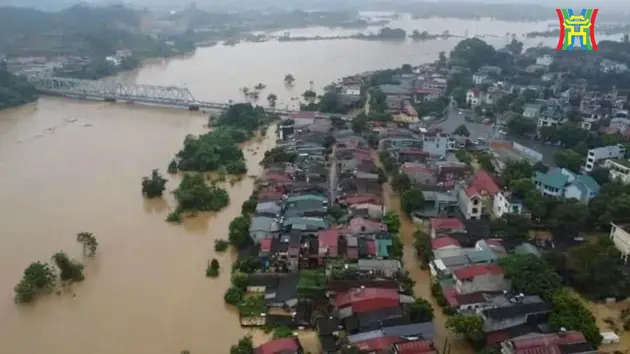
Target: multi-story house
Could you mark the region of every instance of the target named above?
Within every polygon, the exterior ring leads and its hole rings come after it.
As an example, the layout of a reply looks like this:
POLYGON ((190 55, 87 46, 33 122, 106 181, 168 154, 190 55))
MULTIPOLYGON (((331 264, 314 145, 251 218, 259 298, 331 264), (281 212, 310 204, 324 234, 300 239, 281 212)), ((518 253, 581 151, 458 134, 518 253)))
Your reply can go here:
POLYGON ((498 292, 506 290, 509 290, 509 285, 504 278, 504 272, 502 268, 495 264, 477 264, 455 270, 453 276, 453 280, 455 280, 455 289, 458 294, 466 294, 478 292, 498 292))
POLYGON ((630 227, 627 225, 618 225, 611 223, 612 227, 610 233, 610 238, 613 242, 618 251, 621 253, 621 258, 626 264, 630 253, 630 227))
POLYGON ((521 214, 523 210, 523 201, 512 197, 510 191, 500 191, 494 196, 493 207, 493 215, 498 218, 500 218, 505 214, 521 214))
POLYGON ((470 182, 463 185, 459 185, 456 192, 458 197, 459 206, 462 213, 466 219, 480 219, 484 214, 487 215, 492 211, 492 205, 496 195, 500 190, 492 175, 480 168, 473 176, 470 182))
POLYGON ((565 114, 562 108, 558 106, 551 106, 542 111, 539 115, 537 124, 539 129, 543 127, 549 127, 556 126, 564 121, 565 117, 565 114))
POLYGON ((541 112, 542 106, 541 104, 537 104, 531 103, 532 104, 527 104, 524 106, 523 115, 524 118, 533 119, 537 119, 541 112))
POLYGON ((544 174, 540 172, 536 171, 531 180, 534 184, 543 195, 558 197, 563 197, 569 199, 574 198, 586 203, 599 193, 600 187, 598 183, 591 177, 587 175, 578 175, 564 168, 555 168, 544 174))
POLYGON ((619 181, 624 184, 630 184, 630 161, 623 159, 609 159, 604 162, 604 168, 609 169, 609 176, 611 180, 619 181))
POLYGON ((605 146, 588 150, 586 161, 584 168, 585 172, 591 172, 595 168, 602 164, 605 160, 610 159, 623 159, 626 151, 624 145, 619 144, 613 145, 605 146))

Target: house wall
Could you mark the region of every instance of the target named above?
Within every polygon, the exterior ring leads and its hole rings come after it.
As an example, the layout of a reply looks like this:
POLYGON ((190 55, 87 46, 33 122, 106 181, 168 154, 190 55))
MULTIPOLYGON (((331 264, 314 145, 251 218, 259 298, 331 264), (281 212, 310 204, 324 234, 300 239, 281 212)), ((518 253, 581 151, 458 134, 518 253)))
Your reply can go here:
POLYGON ((630 168, 620 164, 612 160, 605 160, 604 167, 609 169, 609 176, 611 180, 617 180, 622 183, 626 184, 630 183, 630 168))
POLYGON ((518 143, 514 142, 512 145, 512 148, 517 151, 521 153, 531 159, 537 162, 539 162, 543 160, 543 155, 540 153, 536 151, 526 147, 518 143))
POLYGON ((582 194, 580 190, 574 185, 570 185, 565 188, 564 193, 564 197, 568 199, 574 198, 580 200, 582 200, 582 194))
POLYGON ((456 282, 456 289, 459 294, 466 294, 475 292, 488 291, 488 292, 495 291, 499 291, 508 290, 503 274, 483 274, 475 277, 471 280, 464 281, 457 279, 456 282))
POLYGON ((500 218, 506 213, 510 213, 521 214, 522 212, 522 205, 515 203, 510 203, 501 192, 500 192, 495 195, 493 202, 493 206, 492 213, 495 217, 500 218))
POLYGON ((628 257, 630 253, 630 234, 621 227, 611 222, 612 227, 610 233, 610 238, 614 243, 616 248, 620 251, 622 260, 627 263, 628 257))
POLYGON ((621 145, 610 145, 589 150, 587 154, 586 161, 584 168, 585 171, 588 172, 592 171, 597 165, 601 161, 606 159, 617 158, 623 158, 625 155, 625 148, 621 145))

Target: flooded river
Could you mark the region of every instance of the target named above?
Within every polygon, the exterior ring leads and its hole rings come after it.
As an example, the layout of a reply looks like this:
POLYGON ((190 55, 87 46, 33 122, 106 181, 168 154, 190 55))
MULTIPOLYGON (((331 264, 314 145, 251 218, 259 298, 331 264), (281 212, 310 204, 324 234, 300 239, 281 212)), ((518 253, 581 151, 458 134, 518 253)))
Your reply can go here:
MULTIPOLYGON (((230 254, 214 255, 213 240, 226 237, 229 222, 240 213, 241 204, 252 192, 252 179, 246 178, 229 188, 231 205, 217 214, 202 214, 176 227, 163 222, 174 203, 170 194, 162 200, 145 201, 140 194, 140 180, 154 168, 164 170, 186 134, 205 132, 206 115, 179 110, 44 97, 36 103, 0 112, 0 231, 0 353, 23 354, 108 354, 131 353, 173 354, 187 348, 193 353, 223 353, 244 334, 234 313, 223 304, 223 295, 229 284, 230 254), (85 260, 85 281, 57 295, 43 296, 31 306, 16 306, 12 301, 13 287, 19 280, 23 270, 31 261, 47 261, 54 252, 61 250, 81 260, 81 248, 75 241, 76 234, 82 230, 94 233, 100 244, 97 257, 85 260), (217 279, 205 279, 204 273, 206 261, 214 256, 220 260, 223 274, 217 279)), ((188 86, 196 98, 221 102, 242 100, 239 88, 262 82, 268 86, 261 96, 263 102, 270 91, 279 96, 279 106, 288 105, 308 87, 319 89, 340 77, 362 71, 399 66, 405 63, 418 64, 435 59, 439 51, 449 51, 458 40, 394 43, 345 41, 251 43, 228 47, 202 48, 189 57, 151 63, 134 72, 121 75, 120 79, 147 84, 188 86), (297 80, 294 88, 284 87, 282 80, 286 73, 293 73, 297 80)), ((264 150, 272 147, 274 135, 271 131, 265 141, 249 143, 253 149, 245 149, 250 173, 256 172, 264 150)), ((428 299, 427 275, 416 266, 412 250, 408 249, 404 258, 418 283, 418 294, 428 299)), ((460 21, 450 27, 451 33, 462 32, 484 25, 477 21, 460 21)), ((486 25, 500 36, 511 30, 496 21, 486 25)), ((443 32, 419 21, 418 30, 443 32)), ((405 243, 409 248, 410 225, 404 224, 405 243)), ((168 190, 176 188, 177 179, 169 176, 168 190)), ((539 29, 545 25, 527 24, 523 31, 539 29)))

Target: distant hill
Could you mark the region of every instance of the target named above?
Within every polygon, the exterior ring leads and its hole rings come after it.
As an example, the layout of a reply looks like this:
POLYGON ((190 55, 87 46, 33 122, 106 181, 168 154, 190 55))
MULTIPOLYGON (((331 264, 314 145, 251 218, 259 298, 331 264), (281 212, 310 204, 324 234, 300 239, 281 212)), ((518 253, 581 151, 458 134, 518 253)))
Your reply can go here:
POLYGON ((58 12, 47 12, 19 7, 0 7, 0 33, 7 34, 0 37, 0 52, 9 55, 83 55, 108 54, 117 49, 129 48, 143 41, 152 41, 149 37, 141 34, 139 28, 143 14, 139 11, 134 10, 121 6, 96 7, 84 5, 76 5, 58 12))

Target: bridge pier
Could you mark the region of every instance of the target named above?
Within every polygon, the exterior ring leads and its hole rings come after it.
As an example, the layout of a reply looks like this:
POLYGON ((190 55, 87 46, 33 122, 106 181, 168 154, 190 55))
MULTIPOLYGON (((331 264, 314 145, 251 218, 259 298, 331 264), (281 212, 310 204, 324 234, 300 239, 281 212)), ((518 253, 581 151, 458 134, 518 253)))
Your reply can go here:
POLYGON ((104 100, 106 102, 116 102, 116 98, 114 97, 105 97, 104 100))
POLYGON ((200 109, 199 105, 191 105, 188 107, 189 111, 199 111, 200 109))

